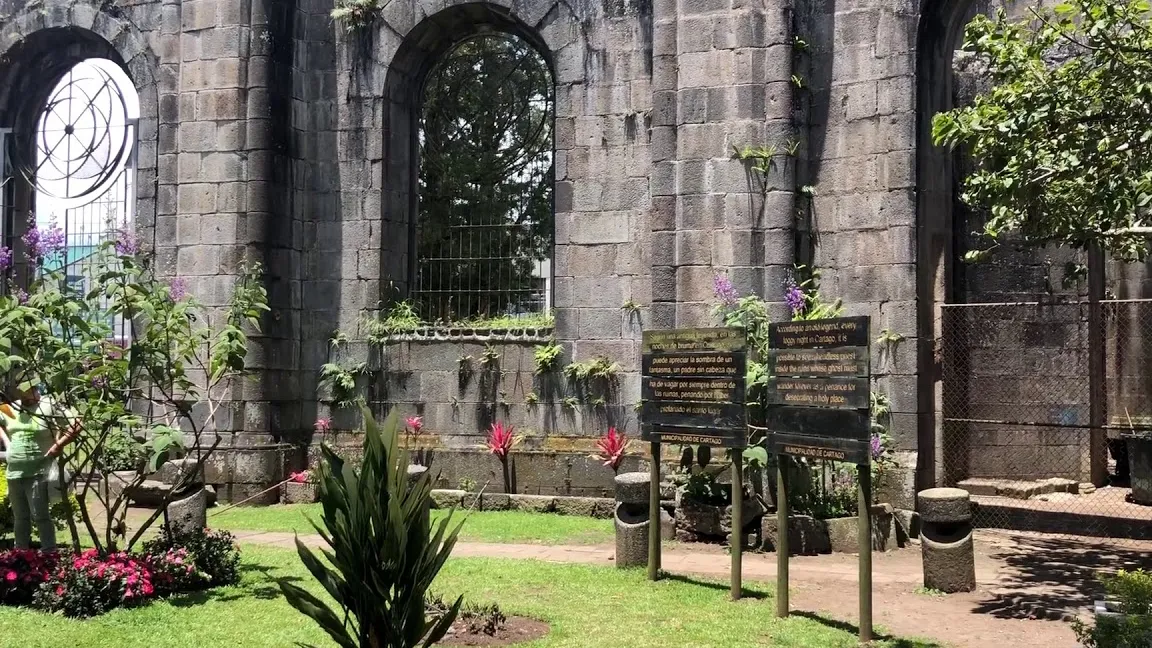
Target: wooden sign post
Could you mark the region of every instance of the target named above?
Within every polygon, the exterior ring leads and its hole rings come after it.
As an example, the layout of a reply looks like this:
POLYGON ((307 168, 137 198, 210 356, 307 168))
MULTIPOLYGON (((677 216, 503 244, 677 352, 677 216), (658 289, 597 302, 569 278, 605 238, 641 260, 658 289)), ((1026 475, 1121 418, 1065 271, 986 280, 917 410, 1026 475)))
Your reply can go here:
POLYGON ((869 317, 851 317, 770 324, 767 371, 770 377, 766 392, 766 427, 768 431, 769 451, 778 455, 777 492, 778 533, 778 617, 788 616, 788 510, 784 463, 785 457, 797 456, 856 464, 858 473, 860 641, 870 641, 872 636, 871 573, 870 370, 869 317))
MULTIPOLYGON (((651 442, 651 478, 648 576, 650 580, 658 580, 661 558, 659 525, 660 515, 660 443, 696 444, 741 449, 747 446, 747 429, 745 409, 746 334, 738 329, 684 329, 644 331, 642 355, 642 400, 641 423, 642 439, 651 442)), ((732 461, 732 547, 731 598, 740 599, 742 588, 742 460, 738 457, 732 461)))

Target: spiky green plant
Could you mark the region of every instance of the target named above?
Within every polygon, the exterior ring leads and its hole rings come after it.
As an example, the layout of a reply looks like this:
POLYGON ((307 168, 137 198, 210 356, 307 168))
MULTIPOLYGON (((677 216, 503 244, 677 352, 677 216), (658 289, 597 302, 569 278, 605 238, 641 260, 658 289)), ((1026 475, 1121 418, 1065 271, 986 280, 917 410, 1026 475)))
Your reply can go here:
POLYGON ((461 524, 450 527, 452 513, 429 529, 426 514, 431 501, 432 478, 427 472, 412 484, 407 480, 408 454, 399 447, 400 427, 396 410, 380 426, 366 408, 362 408, 365 424, 363 461, 358 469, 337 456, 327 445, 323 445, 317 486, 322 507, 322 524, 311 522, 328 546, 320 559, 297 538, 296 545, 302 562, 340 607, 339 613, 303 588, 283 580, 278 583, 288 602, 303 614, 317 622, 339 645, 348 648, 410 648, 431 646, 445 635, 460 609, 462 596, 443 614, 428 618, 424 601, 430 585, 453 550, 461 524))

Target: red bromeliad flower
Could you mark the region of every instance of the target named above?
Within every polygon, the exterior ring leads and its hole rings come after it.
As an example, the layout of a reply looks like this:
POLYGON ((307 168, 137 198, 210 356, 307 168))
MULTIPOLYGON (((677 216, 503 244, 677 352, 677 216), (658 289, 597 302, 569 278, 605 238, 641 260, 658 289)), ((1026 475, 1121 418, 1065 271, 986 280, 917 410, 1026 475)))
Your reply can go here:
POLYGON ((423 423, 422 417, 417 416, 406 417, 406 425, 414 434, 419 434, 422 429, 423 423))
POLYGON ((305 470, 303 471, 290 473, 289 477, 289 481, 296 483, 304 483, 308 482, 310 475, 309 471, 305 470))
POLYGON ((328 432, 331 428, 331 419, 327 418, 318 418, 315 423, 315 430, 318 432, 328 432))
POLYGON ((514 428, 511 426, 506 427, 500 422, 492 423, 487 440, 487 446, 490 452, 498 457, 502 460, 506 458, 518 440, 513 435, 514 428))
POLYGON ((618 433, 614 427, 610 427, 605 435, 598 440, 596 445, 599 451, 596 456, 599 460, 603 461, 603 465, 617 471, 624 457, 624 453, 631 442, 624 433, 618 433))

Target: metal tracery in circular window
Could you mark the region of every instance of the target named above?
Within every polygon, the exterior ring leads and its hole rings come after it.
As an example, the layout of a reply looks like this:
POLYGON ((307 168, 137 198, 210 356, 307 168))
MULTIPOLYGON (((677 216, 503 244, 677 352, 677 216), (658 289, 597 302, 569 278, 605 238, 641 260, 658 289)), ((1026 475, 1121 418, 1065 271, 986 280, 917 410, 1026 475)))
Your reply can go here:
POLYGON ((49 198, 61 208, 70 208, 91 203, 106 194, 128 165, 134 151, 139 113, 139 101, 131 81, 118 65, 106 59, 89 59, 74 65, 59 81, 49 96, 39 115, 35 137, 36 160, 35 179, 37 193, 49 198))

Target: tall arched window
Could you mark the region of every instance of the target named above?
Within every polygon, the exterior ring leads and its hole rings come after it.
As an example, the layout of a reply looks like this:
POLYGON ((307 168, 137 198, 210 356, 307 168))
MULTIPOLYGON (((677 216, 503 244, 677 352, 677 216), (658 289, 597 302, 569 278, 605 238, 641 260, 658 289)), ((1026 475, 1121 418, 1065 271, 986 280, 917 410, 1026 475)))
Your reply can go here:
POLYGON ((416 234, 416 280, 412 295, 421 314, 426 320, 447 322, 539 313, 549 309, 552 286, 551 260, 554 241, 553 192, 553 81, 549 66, 537 50, 519 37, 501 34, 484 34, 458 43, 440 59, 427 76, 424 87, 419 136, 420 156, 416 234))
POLYGON ((55 225, 63 229, 68 251, 57 263, 65 264, 69 276, 79 276, 85 260, 90 259, 101 243, 123 231, 128 231, 133 218, 135 200, 134 165, 140 109, 137 93, 131 81, 118 65, 106 59, 87 59, 73 66, 57 83, 40 112, 35 139, 35 213, 37 226, 55 225))

